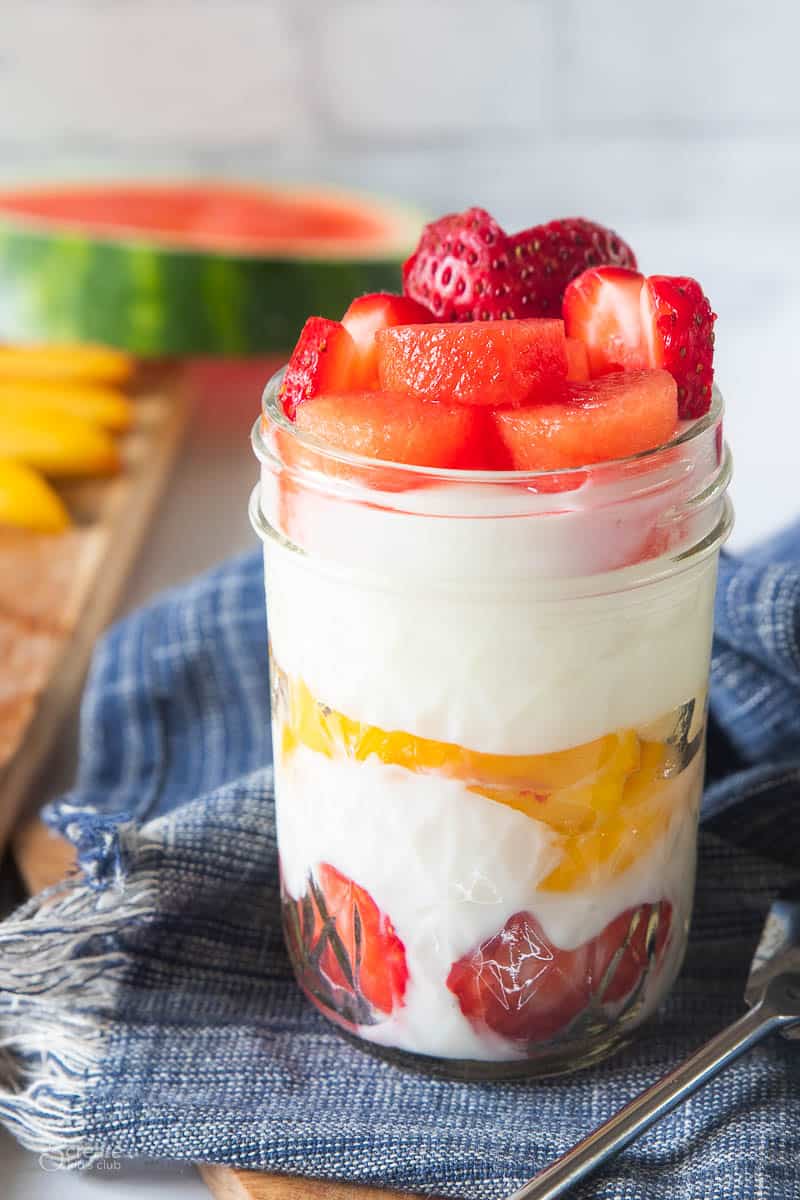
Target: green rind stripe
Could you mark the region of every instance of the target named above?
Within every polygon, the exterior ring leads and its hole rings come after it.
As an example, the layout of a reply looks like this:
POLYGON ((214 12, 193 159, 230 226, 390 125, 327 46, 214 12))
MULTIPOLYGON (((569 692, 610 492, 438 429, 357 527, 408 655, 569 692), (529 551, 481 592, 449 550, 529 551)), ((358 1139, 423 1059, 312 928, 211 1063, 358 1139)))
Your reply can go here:
POLYGON ((95 340, 144 356, 204 354, 239 355, 286 351, 292 346, 308 314, 339 318, 354 296, 367 291, 400 290, 400 257, 372 259, 254 258, 96 241, 76 234, 39 233, 0 226, 0 340, 95 340))

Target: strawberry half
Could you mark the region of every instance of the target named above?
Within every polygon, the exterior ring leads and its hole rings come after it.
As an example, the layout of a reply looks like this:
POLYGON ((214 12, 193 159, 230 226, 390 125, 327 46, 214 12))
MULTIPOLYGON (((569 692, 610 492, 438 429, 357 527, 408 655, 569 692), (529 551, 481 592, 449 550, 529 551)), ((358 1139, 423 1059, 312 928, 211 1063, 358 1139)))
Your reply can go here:
POLYGON ((662 963, 671 925, 672 911, 668 901, 624 910, 594 938, 568 951, 550 943, 532 913, 516 912, 495 935, 454 963, 448 975, 447 986, 456 997, 463 1014, 479 1032, 486 1028, 514 1042, 529 1044, 550 1041, 591 1005, 596 1009, 621 1002, 643 983, 648 970, 658 971, 662 963))
POLYGON ((375 335, 378 330, 395 326, 426 323, 434 319, 430 311, 409 297, 388 293, 376 293, 360 296, 350 304, 342 319, 342 324, 355 342, 358 353, 362 387, 378 387, 377 368, 377 353, 375 335))
POLYGON ((358 384, 358 353, 354 340, 340 322, 318 317, 311 317, 306 321, 288 364, 280 390, 280 399, 287 418, 294 420, 298 406, 313 396, 326 392, 345 391, 358 384))
POLYGON ((382 912, 364 888, 329 864, 323 862, 309 878, 307 892, 298 901, 284 894, 282 909, 287 942, 299 982, 311 1000, 330 1017, 349 1027, 378 1023, 402 1005, 409 976, 404 947, 388 915, 382 912))
POLYGON ((565 338, 565 343, 567 363, 567 380, 577 382, 584 382, 590 380, 589 360, 586 346, 576 338, 565 338))
POLYGON ((667 369, 678 385, 679 416, 684 419, 700 417, 710 407, 713 376, 714 323, 717 317, 697 280, 686 277, 652 276, 647 278, 634 271, 601 266, 585 272, 570 283, 564 295, 563 313, 568 336, 581 339, 587 348, 591 373, 595 376, 618 370, 667 369))
POLYGON ((652 365, 668 369, 678 384, 679 413, 682 418, 697 418, 710 409, 713 380, 714 326, 716 316, 699 283, 690 277, 651 276, 646 281, 649 309, 646 326, 651 343, 652 365))
POLYGON ((588 267, 605 263, 636 267, 636 257, 628 245, 611 230, 582 218, 568 218, 533 227, 510 237, 485 209, 471 208, 461 213, 448 215, 426 226, 416 250, 403 267, 403 292, 431 310, 439 321, 464 321, 559 316, 564 290, 568 282, 588 267))

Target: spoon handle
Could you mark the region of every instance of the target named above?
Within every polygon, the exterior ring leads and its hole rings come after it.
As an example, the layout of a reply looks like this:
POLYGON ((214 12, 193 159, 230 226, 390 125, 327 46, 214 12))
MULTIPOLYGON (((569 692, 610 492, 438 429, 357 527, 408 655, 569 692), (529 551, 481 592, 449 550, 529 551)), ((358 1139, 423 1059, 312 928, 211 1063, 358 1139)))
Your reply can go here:
POLYGON ((590 1173, 613 1154, 621 1150, 751 1046, 782 1023, 771 1008, 759 1004, 706 1043, 687 1060, 639 1095, 606 1122, 515 1192, 506 1200, 555 1200, 590 1173))

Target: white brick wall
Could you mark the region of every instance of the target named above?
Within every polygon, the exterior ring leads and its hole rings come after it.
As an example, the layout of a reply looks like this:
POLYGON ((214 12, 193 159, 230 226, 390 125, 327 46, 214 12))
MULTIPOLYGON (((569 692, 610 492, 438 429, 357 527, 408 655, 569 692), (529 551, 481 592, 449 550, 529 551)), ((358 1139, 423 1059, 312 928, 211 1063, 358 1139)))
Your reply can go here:
POLYGON ((553 111, 554 6, 546 0, 502 0, 498 3, 386 2, 379 0, 341 0, 320 5, 320 18, 314 32, 314 61, 333 133, 349 138, 361 137, 390 142, 481 139, 546 128, 553 111))
POLYGON ((321 179, 398 194, 433 210, 481 200, 509 224, 577 210, 616 222, 791 225, 800 207, 800 88, 795 60, 800 31, 800 7, 792 0, 604 0, 279 0, 3 0, 0 24, 0 172, 5 179, 81 169, 99 173, 122 169, 321 179))
POLYGON ((712 137, 721 132, 764 132, 800 121, 800 92, 797 75, 797 37, 800 32, 800 14, 792 0, 666 0, 656 3, 639 0, 608 0, 604 4, 581 0, 562 0, 562 17, 566 31, 567 87, 564 92, 565 114, 568 124, 593 128, 658 129, 680 136, 712 137))

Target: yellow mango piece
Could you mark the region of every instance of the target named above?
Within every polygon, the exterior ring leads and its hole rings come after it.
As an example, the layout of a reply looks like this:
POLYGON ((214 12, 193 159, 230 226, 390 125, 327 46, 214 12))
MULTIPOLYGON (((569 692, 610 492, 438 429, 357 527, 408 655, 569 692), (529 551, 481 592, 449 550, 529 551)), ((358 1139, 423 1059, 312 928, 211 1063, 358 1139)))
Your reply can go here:
POLYGON ((131 426, 134 409, 131 401, 125 393, 116 388, 95 384, 70 381, 62 382, 37 379, 5 379, 0 375, 0 403, 13 404, 19 409, 57 408, 114 432, 123 432, 131 426))
POLYGON ((584 779, 572 785, 549 792, 527 788, 490 788, 472 785, 469 790, 522 812, 534 819, 541 821, 557 832, 570 835, 589 831, 619 809, 623 803, 625 788, 629 779, 638 768, 640 763, 639 742, 632 730, 626 730, 615 736, 617 744, 614 751, 600 767, 584 779))
POLYGON ((438 772, 450 777, 498 788, 506 785, 547 792, 576 784, 615 763, 624 772, 634 768, 638 742, 631 730, 622 735, 612 734, 571 749, 548 754, 503 756, 476 752, 457 745, 425 738, 402 731, 385 731, 376 726, 363 724, 319 703, 303 681, 288 681, 288 721, 298 742, 330 757, 341 754, 361 762, 373 754, 385 763, 421 773, 438 772))
POLYGON ((0 400, 0 457, 18 460, 52 477, 63 478, 91 475, 108 475, 118 471, 121 464, 118 450, 111 436, 104 430, 56 407, 39 406, 32 410, 20 409, 19 405, 0 400))
MULTIPOLYGON (((690 792, 663 778, 673 748, 665 742, 643 740, 634 729, 621 730, 586 744, 552 754, 508 756, 482 754, 456 745, 427 739, 401 731, 387 731, 357 722, 318 702, 303 681, 285 679, 286 708, 281 725, 281 749, 286 758, 300 745, 331 758, 342 756, 362 761, 374 755, 385 763, 421 773, 436 773, 464 781, 469 791, 512 808, 549 826, 559 837, 562 859, 540 886, 546 891, 568 891, 604 882, 626 871, 640 855, 646 853, 666 831, 678 796, 681 804, 690 798, 690 792)), ((675 726, 672 717, 664 726, 670 730, 675 726)))
MULTIPOLYGON (((656 742, 640 742, 640 762, 638 768, 625 780, 617 808, 591 830, 576 830, 563 840, 563 859, 540 886, 545 890, 556 891, 570 890, 616 877, 631 867, 639 856, 648 852, 667 830, 675 806, 678 790, 675 779, 666 780, 663 773, 673 749, 668 744, 656 742)), ((679 798, 686 804, 692 799, 690 788, 679 798)))
POLYGON ((539 886, 544 891, 568 891, 605 882, 629 869, 640 856, 648 852, 665 832, 669 824, 672 808, 668 800, 657 795, 633 809, 622 810, 593 830, 564 837, 562 845, 563 857, 557 866, 539 886))
POLYGON ((0 379, 18 379, 22 378, 59 381, 74 380, 90 381, 107 384, 118 384, 126 382, 132 375, 135 363, 130 355, 110 347, 77 343, 71 344, 0 345, 0 379))
POLYGON ((43 477, 25 464, 7 459, 0 459, 0 523, 43 533, 59 533, 71 525, 69 514, 61 499, 43 477))

